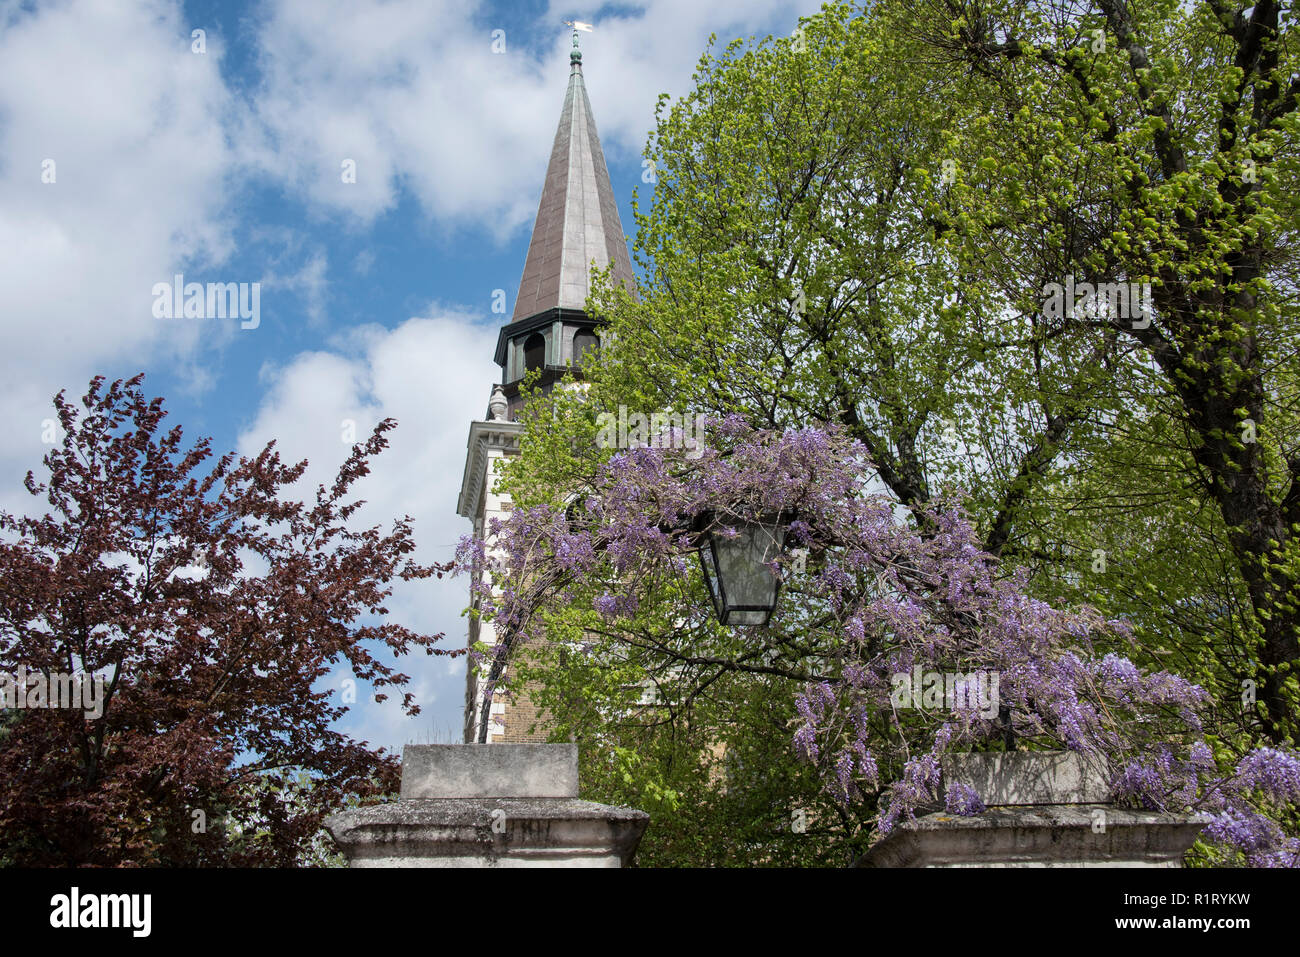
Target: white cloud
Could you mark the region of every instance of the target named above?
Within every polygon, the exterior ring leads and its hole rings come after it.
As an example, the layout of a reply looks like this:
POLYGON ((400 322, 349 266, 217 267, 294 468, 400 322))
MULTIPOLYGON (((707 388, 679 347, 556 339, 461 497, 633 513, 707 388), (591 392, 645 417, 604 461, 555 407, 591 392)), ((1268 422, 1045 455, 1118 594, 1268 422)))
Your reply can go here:
MULTIPOLYGON (((389 434, 391 444, 354 491, 368 503, 357 516, 358 524, 385 524, 408 513, 414 520, 417 560, 429 563, 450 561, 457 539, 471 530, 468 522, 455 514, 469 422, 484 415, 488 392, 499 371, 491 361, 496 329, 474 323, 469 316, 435 308, 426 317, 412 318, 389 332, 377 326, 364 327, 337 341, 330 350, 300 354, 284 367, 263 370, 270 387, 254 423, 239 437, 239 452, 252 455, 273 438, 285 461, 309 460, 310 466, 296 493, 302 495, 331 480, 350 449, 345 436, 348 421, 355 424, 355 440, 362 441, 380 419, 394 417, 399 426, 389 434)), ((413 677, 411 688, 425 712, 414 720, 403 717, 394 697, 377 707, 358 689, 356 734, 374 743, 397 747, 431 729, 460 728, 464 675, 463 658, 451 663, 418 655, 400 659, 399 668, 413 677)), ((391 620, 425 632, 445 632, 444 648, 463 648, 467 636, 461 612, 468 600, 468 584, 462 579, 447 579, 397 584, 390 608, 391 620)))
POLYGON ((261 276, 260 281, 264 292, 287 291, 295 293, 301 298, 303 310, 313 324, 319 325, 324 318, 329 282, 327 276, 328 258, 324 251, 318 249, 295 271, 287 275, 280 275, 273 270, 269 270, 261 276))
MULTIPOLYGON (((326 253, 304 243, 303 230, 237 219, 230 197, 268 176, 310 202, 313 213, 342 213, 350 228, 362 229, 407 187, 438 230, 483 229, 502 239, 531 223, 567 77, 566 9, 555 5, 529 23, 510 26, 505 55, 492 53, 492 24, 484 5, 448 0, 276 0, 249 37, 263 73, 245 105, 221 79, 222 36, 209 30, 205 54, 192 53, 189 25, 177 0, 65 0, 36 7, 0 2, 0 310, 5 318, 0 346, 0 414, 10 426, 0 437, 0 508, 21 509, 29 503, 16 481, 44 453, 39 438, 52 393, 65 386, 75 396, 95 372, 129 373, 167 362, 189 393, 199 396, 218 382, 233 330, 152 317, 152 286, 184 268, 190 280, 287 282, 304 295, 307 315, 322 317, 327 307, 326 253), (252 243, 280 230, 285 260, 270 251, 264 276, 219 274, 234 254, 233 227, 248 227, 252 243), (341 160, 357 160, 357 183, 341 183, 341 160), (40 181, 46 159, 54 161, 55 183, 40 181)), ((607 151, 640 152, 659 91, 682 92, 709 31, 725 36, 794 22, 796 8, 812 11, 816 0, 731 0, 715 4, 653 0, 638 10, 602 19, 583 40, 588 86, 607 151)), ((352 266, 362 276, 372 267, 363 251, 352 266)))
POLYGON ((229 222, 223 219, 224 181, 232 166, 221 123, 232 107, 218 73, 220 47, 210 40, 206 55, 191 53, 188 27, 181 23, 175 5, 157 0, 130 0, 109 4, 80 0, 47 5, 32 13, 10 6, 0 21, 0 185, 0 312, 4 317, 0 354, 0 372, 6 385, 0 398, 0 415, 10 425, 0 437, 0 505, 22 508, 28 497, 16 491, 16 479, 39 459, 41 420, 51 415, 50 397, 62 387, 79 396, 91 374, 112 362, 129 360, 136 372, 159 350, 178 355, 192 350, 201 326, 160 322, 151 315, 153 283, 169 280, 181 263, 219 263, 231 250, 229 222), (45 169, 53 169, 54 183, 41 181, 45 169))
MULTIPOLYGON (((259 30, 260 62, 265 74, 253 108, 266 133, 255 138, 275 146, 259 158, 262 165, 327 210, 370 220, 394 206, 400 183, 410 188, 428 214, 446 228, 473 225, 503 237, 532 220, 568 77, 569 36, 561 22, 571 11, 555 3, 528 30, 507 29, 505 54, 492 53, 493 24, 484 15, 484 4, 422 0, 278 0, 259 30), (356 161, 356 183, 343 183, 341 163, 356 161)), ((685 93, 693 69, 712 31, 724 38, 773 28, 792 30, 800 13, 816 12, 820 0, 733 0, 704 4, 689 0, 652 0, 630 13, 598 20, 596 32, 583 35, 584 74, 605 150, 638 155, 649 132, 659 92, 685 93)))

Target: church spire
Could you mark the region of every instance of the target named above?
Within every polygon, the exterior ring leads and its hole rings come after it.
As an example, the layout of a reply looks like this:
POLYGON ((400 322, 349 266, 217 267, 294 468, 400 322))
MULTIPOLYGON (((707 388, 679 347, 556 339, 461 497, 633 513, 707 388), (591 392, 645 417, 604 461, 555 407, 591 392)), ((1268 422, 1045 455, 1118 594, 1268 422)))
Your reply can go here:
MULTIPOLYGON (((507 518, 511 505, 508 493, 497 487, 496 478, 501 462, 519 453, 523 426, 515 417, 525 398, 520 385, 532 376, 543 391, 581 369, 582 364, 600 349, 601 320, 585 312, 592 268, 612 267, 613 278, 635 292, 635 281, 610 180, 584 84, 576 33, 591 26, 574 22, 575 37, 570 56, 570 77, 513 314, 498 335, 495 360, 503 369, 502 382, 493 389, 486 420, 472 422, 457 512, 473 521, 476 536, 490 537, 494 520, 507 518)), ((533 731, 535 710, 531 704, 509 699, 496 687, 500 666, 490 654, 486 663, 467 666, 465 742, 545 740, 545 729, 533 731)), ((497 646, 494 624, 474 613, 469 622, 469 645, 497 646)))
POLYGON ((551 154, 511 322, 525 320, 553 309, 582 310, 589 291, 591 265, 604 269, 613 263, 613 278, 633 289, 633 270, 582 72, 582 55, 577 43, 578 28, 589 29, 586 24, 574 24, 574 44, 570 56, 570 78, 551 154))

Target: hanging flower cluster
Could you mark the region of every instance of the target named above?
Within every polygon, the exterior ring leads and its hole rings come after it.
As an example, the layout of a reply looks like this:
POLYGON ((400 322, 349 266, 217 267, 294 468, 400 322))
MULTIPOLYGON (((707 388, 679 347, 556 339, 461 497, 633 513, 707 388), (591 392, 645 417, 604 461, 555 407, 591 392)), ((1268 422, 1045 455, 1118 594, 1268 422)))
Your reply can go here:
MULTIPOLYGON (((1031 596, 1022 575, 1002 573, 963 511, 955 505, 915 512, 910 523, 887 498, 873 493, 871 464, 864 449, 835 426, 767 433, 732 417, 709 423, 704 454, 672 440, 615 454, 596 469, 588 487, 574 490, 567 505, 520 508, 488 530, 494 545, 467 538, 458 547, 457 569, 470 577, 478 606, 504 637, 492 666, 495 677, 517 643, 544 635, 544 612, 584 604, 612 625, 630 620, 668 584, 690 578, 702 519, 719 535, 731 535, 742 522, 777 513, 793 515, 783 554, 771 556, 770 568, 784 577, 784 596, 768 627, 752 631, 808 679, 795 690, 793 748, 821 770, 830 793, 843 803, 874 800, 881 834, 923 809, 944 806, 954 814, 982 812, 978 796, 958 786, 941 791, 941 756, 951 752, 1021 747, 1066 749, 1098 759, 1111 769, 1114 799, 1162 810, 1204 810, 1214 815, 1205 837, 1233 847, 1254 865, 1297 863, 1300 847, 1273 819, 1300 799, 1300 761, 1292 750, 1261 748, 1245 756, 1231 776, 1219 775, 1196 714, 1208 697, 1201 688, 1167 672, 1147 673, 1104 646, 1120 646, 1129 638, 1126 626, 1087 609, 1059 610, 1031 596)), ((676 610, 681 619, 705 627, 712 609, 702 600, 676 610)))

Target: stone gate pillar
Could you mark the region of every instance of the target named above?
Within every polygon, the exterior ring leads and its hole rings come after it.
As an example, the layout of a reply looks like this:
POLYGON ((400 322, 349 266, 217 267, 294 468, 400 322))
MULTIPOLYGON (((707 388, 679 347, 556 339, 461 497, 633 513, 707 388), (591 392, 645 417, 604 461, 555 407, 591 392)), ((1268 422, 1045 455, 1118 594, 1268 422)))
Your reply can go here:
POLYGON ((943 759, 943 790, 951 783, 964 783, 978 794, 988 810, 973 816, 958 816, 940 810, 900 824, 862 857, 860 867, 1182 867, 1182 857, 1209 821, 1209 816, 1136 810, 1116 807, 1109 803, 1106 769, 1074 752, 1013 752, 951 755, 943 759))
POLYGON ((352 867, 628 866, 650 817, 643 811, 578 800, 578 753, 576 744, 407 745, 403 752, 400 800, 331 815, 324 824, 352 867))

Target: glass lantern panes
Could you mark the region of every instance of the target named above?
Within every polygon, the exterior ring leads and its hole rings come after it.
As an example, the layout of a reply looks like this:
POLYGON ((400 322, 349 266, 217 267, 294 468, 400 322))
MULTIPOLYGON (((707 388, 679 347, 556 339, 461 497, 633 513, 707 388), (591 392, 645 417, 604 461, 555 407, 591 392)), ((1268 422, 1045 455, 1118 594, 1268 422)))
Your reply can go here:
POLYGON ((768 566, 777 560, 783 549, 787 526, 780 518, 767 521, 738 522, 735 536, 725 536, 711 529, 705 533, 700 550, 701 562, 706 582, 720 622, 725 625, 763 625, 767 623, 775 607, 780 585, 780 574, 768 566))

